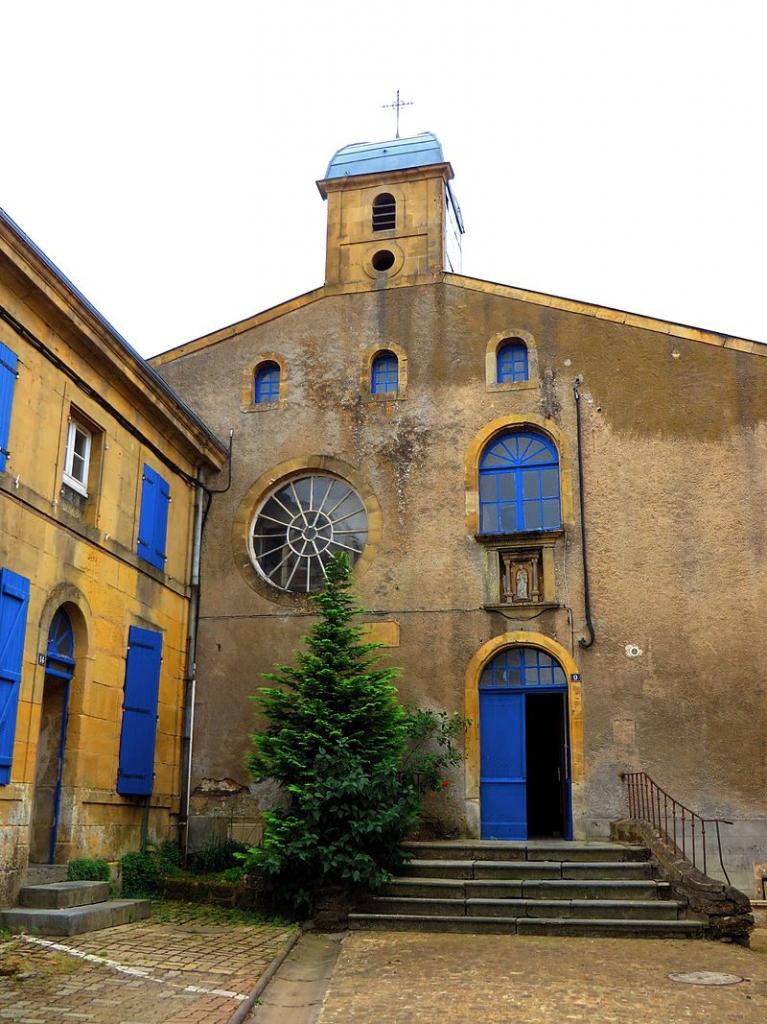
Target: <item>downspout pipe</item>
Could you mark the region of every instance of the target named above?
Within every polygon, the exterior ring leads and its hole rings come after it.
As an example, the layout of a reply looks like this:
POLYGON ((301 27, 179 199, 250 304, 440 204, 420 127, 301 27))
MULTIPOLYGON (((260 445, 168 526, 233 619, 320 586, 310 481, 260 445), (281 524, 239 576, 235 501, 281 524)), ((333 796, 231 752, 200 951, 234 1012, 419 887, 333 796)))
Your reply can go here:
POLYGON ((578 374, 573 383, 573 392, 575 401, 576 419, 577 453, 581 539, 582 561, 584 588, 584 605, 586 625, 588 630, 588 639, 580 636, 578 643, 583 650, 592 646, 596 639, 591 614, 591 609, 585 519, 584 473, 583 468, 581 400, 580 387, 583 378, 578 374))
POLYGON ((197 672, 197 642, 200 606, 200 573, 205 491, 203 481, 204 469, 200 466, 197 471, 197 481, 191 567, 191 591, 187 653, 187 674, 185 679, 184 712, 181 757, 180 806, 178 821, 178 839, 185 864, 188 851, 192 758, 197 672))

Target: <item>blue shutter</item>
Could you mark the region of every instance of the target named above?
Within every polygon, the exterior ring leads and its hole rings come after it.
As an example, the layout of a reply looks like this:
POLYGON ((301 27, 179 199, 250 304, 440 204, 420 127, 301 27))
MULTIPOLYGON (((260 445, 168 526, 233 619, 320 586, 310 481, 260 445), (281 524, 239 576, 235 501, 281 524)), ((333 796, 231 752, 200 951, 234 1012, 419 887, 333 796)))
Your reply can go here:
POLYGON ((9 437, 12 404, 17 373, 18 357, 8 347, 0 342, 0 472, 4 471, 8 453, 7 449, 9 437))
POLYGON ((21 677, 30 583, 27 579, 7 569, 1 569, 0 574, 0 786, 10 783, 10 777, 21 677))
POLYGON ((162 655, 162 633, 133 626, 130 628, 126 667, 117 787, 117 792, 124 795, 148 796, 152 793, 159 684, 162 655))
POLYGON ((170 497, 169 485, 160 475, 149 466, 145 464, 143 468, 142 481, 142 491, 138 537, 138 555, 156 568, 163 570, 165 565, 168 512, 170 497))

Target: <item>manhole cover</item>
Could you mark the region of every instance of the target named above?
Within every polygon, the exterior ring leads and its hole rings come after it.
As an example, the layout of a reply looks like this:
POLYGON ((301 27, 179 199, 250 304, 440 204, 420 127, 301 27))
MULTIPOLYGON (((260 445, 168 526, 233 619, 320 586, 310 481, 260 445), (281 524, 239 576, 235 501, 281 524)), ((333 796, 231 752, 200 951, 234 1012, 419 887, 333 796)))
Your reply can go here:
POLYGON ((668 975, 671 980, 682 984, 704 985, 723 986, 736 984, 741 982, 745 979, 737 975, 705 971, 694 971, 682 973, 672 973, 668 975))

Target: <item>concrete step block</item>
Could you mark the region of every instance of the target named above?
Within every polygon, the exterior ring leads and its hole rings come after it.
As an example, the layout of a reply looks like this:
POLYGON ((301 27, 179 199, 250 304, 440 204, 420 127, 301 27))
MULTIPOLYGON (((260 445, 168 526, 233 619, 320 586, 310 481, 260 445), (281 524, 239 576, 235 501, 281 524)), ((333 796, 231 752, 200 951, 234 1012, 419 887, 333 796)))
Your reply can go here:
POLYGON ((480 880, 466 881, 465 888, 467 898, 482 899, 518 899, 523 897, 523 882, 519 880, 480 880))
POLYGON ((349 930, 404 931, 427 932, 444 932, 510 934, 516 934, 516 920, 512 918, 472 918, 456 916, 452 917, 431 917, 412 915, 388 915, 356 913, 349 915, 349 930))
POLYGON ((70 936, 133 922, 150 917, 151 905, 149 900, 113 900, 94 904, 63 909, 19 908, 0 911, 0 926, 14 932, 22 931, 45 936, 70 936))
POLYGON ((564 919, 544 918, 521 918, 517 920, 517 934, 558 936, 591 937, 670 938, 704 938, 704 923, 698 921, 676 920, 665 921, 659 920, 586 919, 573 917, 564 919))
POLYGON ((388 915, 355 913, 349 916, 349 927, 353 930, 443 932, 545 935, 595 937, 668 938, 704 938, 704 923, 696 921, 626 920, 610 919, 483 917, 396 915, 388 915))
POLYGON ((30 863, 26 869, 23 882, 24 886, 31 886, 41 884, 48 884, 67 880, 67 865, 51 864, 36 864, 30 863))
POLYGON ((510 880, 532 879, 561 878, 561 866, 560 862, 542 861, 476 861, 474 865, 473 877, 477 879, 510 880))
POLYGON ((527 860, 527 844, 523 842, 487 841, 475 840, 451 840, 439 842, 409 842, 403 844, 403 848, 409 851, 419 860, 444 860, 463 861, 486 860, 527 860))
POLYGON ((402 845, 418 859, 433 860, 443 859, 455 860, 492 861, 496 860, 511 861, 523 860, 534 861, 604 862, 645 861, 650 859, 649 851, 643 847, 619 843, 596 841, 539 840, 515 841, 490 840, 451 840, 439 842, 410 842, 402 845))
POLYGON ((92 881, 60 881, 53 883, 25 886, 20 890, 18 903, 22 907, 52 909, 58 909, 90 905, 109 900, 110 886, 108 882, 92 881))
POLYGON ((409 862, 403 869, 403 874, 410 878, 418 877, 422 878, 461 879, 473 878, 474 869, 472 861, 454 861, 443 859, 438 860, 416 859, 409 862))
POLYGON ((615 843, 563 841, 541 841, 536 843, 528 843, 527 859, 533 861, 541 860, 566 862, 601 862, 646 861, 651 857, 647 848, 615 843))
POLYGON ((377 895, 388 896, 457 899, 466 898, 465 881, 461 879, 421 878, 399 877, 386 884, 377 895))
POLYGON ((565 879, 621 879, 625 880, 638 879, 652 879, 654 867, 652 861, 585 862, 576 862, 564 861, 560 863, 561 877, 565 879))
POLYGON ((652 880, 562 880, 530 880, 522 882, 522 897, 532 899, 591 899, 630 900, 653 900, 668 892, 652 880))
POLYGON ((360 903, 359 910, 364 913, 394 915, 440 916, 463 916, 466 912, 466 904, 464 899, 439 899, 396 897, 382 896, 384 897, 370 897, 360 903))
POLYGON ((672 901, 571 900, 506 900, 470 899, 466 901, 466 916, 488 917, 492 916, 513 917, 603 919, 677 920, 682 905, 672 901))

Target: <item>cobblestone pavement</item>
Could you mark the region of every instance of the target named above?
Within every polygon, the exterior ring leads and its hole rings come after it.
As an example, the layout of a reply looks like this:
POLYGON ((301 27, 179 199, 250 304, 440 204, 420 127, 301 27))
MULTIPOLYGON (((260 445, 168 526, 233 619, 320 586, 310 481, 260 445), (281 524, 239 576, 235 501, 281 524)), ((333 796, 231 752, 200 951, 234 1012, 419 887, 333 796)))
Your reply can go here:
POLYGON ((161 906, 159 918, 72 937, 41 940, 14 938, 0 945, 0 1020, 30 1024, 224 1024, 294 932, 289 926, 253 923, 246 915, 200 907, 185 908, 161 906), (96 958, 91 960, 72 955, 71 950, 96 958))
POLYGON ((568 1024, 587 1021, 593 1024, 765 1024, 767 1020, 767 942, 756 943, 759 952, 707 941, 562 938, 484 935, 351 932, 345 939, 320 1018, 320 1024, 568 1024), (727 987, 689 985, 670 981, 669 972, 712 971, 739 975, 747 980, 727 987))

